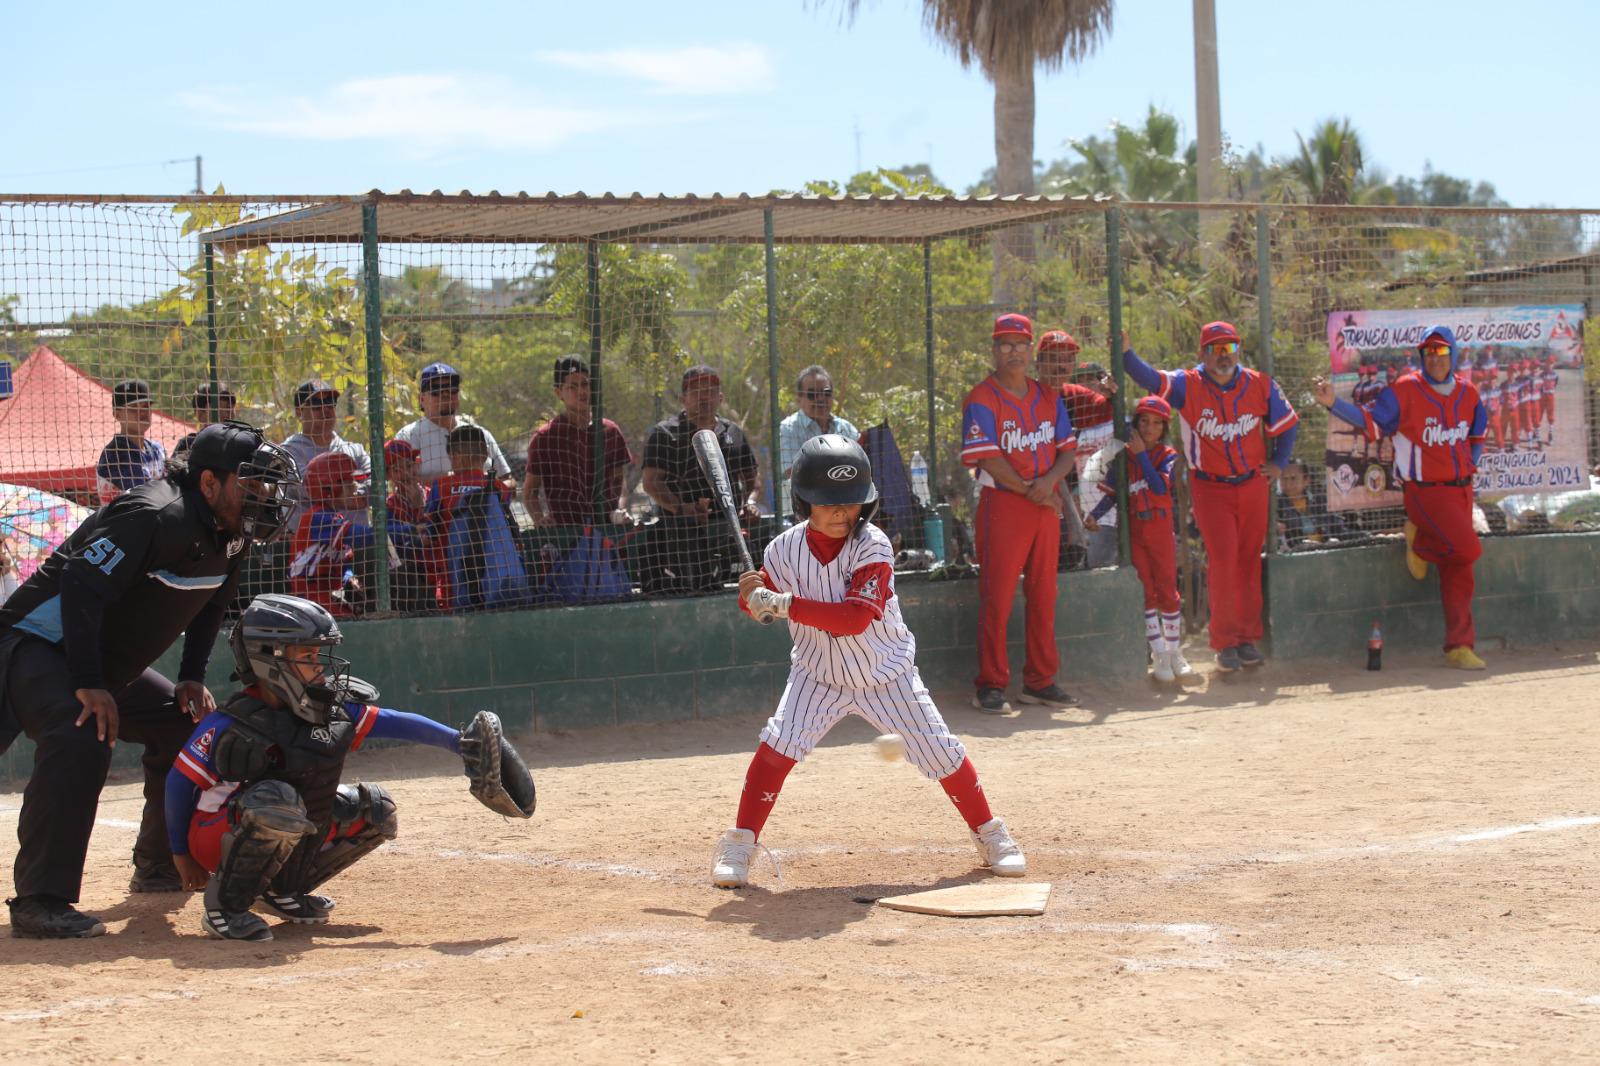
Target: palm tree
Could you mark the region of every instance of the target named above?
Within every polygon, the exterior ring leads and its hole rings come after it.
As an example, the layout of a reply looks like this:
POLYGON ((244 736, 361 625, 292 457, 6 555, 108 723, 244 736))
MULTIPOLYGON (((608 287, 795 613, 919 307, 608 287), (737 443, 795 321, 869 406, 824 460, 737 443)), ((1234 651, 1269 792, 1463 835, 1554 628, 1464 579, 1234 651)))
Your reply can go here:
POLYGON ((1289 172, 1297 179, 1313 202, 1320 204, 1349 204, 1356 201, 1364 164, 1364 157, 1360 138, 1348 119, 1325 119, 1315 127, 1309 140, 1297 132, 1299 155, 1289 161, 1289 172))
MULTIPOLYGON (((996 192, 1001 196, 1034 194, 1035 67, 1053 71, 1086 58, 1111 29, 1113 0, 923 0, 923 22, 926 29, 953 51, 964 68, 976 63, 995 88, 996 192)), ((1019 227, 996 242, 995 301, 1011 302, 1013 284, 1007 261, 1014 258, 1026 264, 1033 259, 1033 235, 1030 227, 1019 227)), ((847 18, 853 18, 863 0, 842 0, 847 18)))

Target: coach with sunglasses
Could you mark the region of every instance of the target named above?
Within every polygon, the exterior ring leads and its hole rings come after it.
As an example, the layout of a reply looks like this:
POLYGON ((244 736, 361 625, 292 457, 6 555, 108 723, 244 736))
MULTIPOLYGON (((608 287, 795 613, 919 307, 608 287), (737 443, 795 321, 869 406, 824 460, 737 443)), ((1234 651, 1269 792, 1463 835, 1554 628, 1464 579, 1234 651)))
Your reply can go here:
POLYGON ((790 507, 790 489, 789 480, 792 466, 801 446, 809 439, 825 434, 839 434, 854 442, 860 439, 860 431, 848 420, 833 413, 834 391, 828 371, 819 365, 810 365, 799 374, 796 384, 799 409, 780 422, 780 453, 784 483, 782 496, 774 510, 787 514, 790 507))
POLYGON ((1240 336, 1232 324, 1218 320, 1202 326, 1199 366, 1166 372, 1149 366, 1128 347, 1123 356, 1126 371, 1140 386, 1166 400, 1179 417, 1194 517, 1204 544, 1208 563, 1209 639, 1220 673, 1261 666, 1265 660, 1256 643, 1263 636, 1262 551, 1268 527, 1270 484, 1280 476, 1293 453, 1298 416, 1271 377, 1241 365, 1240 336))
MULTIPOLYGON (((321 379, 314 378, 301 382, 295 390, 294 409, 302 429, 286 438, 282 446, 294 459, 299 470, 305 471, 313 459, 330 451, 349 455, 356 465, 358 490, 364 494, 371 471, 370 456, 361 444, 343 439, 335 430, 338 421, 337 404, 340 394, 339 390, 321 379)), ((294 498, 296 506, 289 523, 291 530, 307 505, 303 490, 296 485, 294 498)))

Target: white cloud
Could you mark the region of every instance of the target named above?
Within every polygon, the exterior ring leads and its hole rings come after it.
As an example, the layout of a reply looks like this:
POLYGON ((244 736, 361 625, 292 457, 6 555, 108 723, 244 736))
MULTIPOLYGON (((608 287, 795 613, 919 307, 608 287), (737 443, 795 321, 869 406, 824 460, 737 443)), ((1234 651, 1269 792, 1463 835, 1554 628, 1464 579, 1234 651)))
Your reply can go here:
POLYGON ((582 134, 662 122, 664 117, 633 108, 578 107, 539 99, 504 79, 434 75, 401 75, 348 80, 317 94, 260 94, 237 86, 183 93, 179 100, 200 116, 226 129, 295 139, 334 142, 369 140, 397 142, 414 150, 437 151, 461 148, 536 151, 552 149, 582 134))
POLYGON ((730 42, 722 45, 673 48, 634 47, 592 51, 545 51, 536 54, 536 59, 575 71, 645 82, 654 95, 714 95, 769 91, 776 83, 774 63, 767 48, 748 42, 730 42))

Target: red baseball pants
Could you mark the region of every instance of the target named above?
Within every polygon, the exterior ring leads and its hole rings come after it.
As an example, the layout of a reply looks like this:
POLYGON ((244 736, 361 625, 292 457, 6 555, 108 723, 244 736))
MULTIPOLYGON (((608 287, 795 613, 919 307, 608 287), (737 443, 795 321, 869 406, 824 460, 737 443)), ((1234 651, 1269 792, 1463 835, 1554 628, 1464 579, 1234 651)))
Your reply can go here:
POLYGON ((1268 479, 1259 475, 1237 485, 1191 478, 1193 513, 1205 546, 1208 566, 1208 591, 1210 607, 1209 642, 1211 649, 1218 650, 1260 640, 1263 635, 1261 578, 1262 574, 1261 553, 1268 525, 1268 479))
POLYGON ((1445 624, 1445 652, 1460 646, 1475 647, 1475 628, 1472 612, 1472 600, 1475 588, 1474 563, 1482 554, 1481 543, 1472 525, 1472 490, 1470 486, 1420 485, 1408 482, 1403 488, 1405 511, 1418 530, 1412 548, 1418 556, 1438 567, 1445 624))
POLYGON ((1177 613, 1181 608, 1177 579, 1175 536, 1170 515, 1162 513, 1147 519, 1135 519, 1129 527, 1131 561, 1143 584, 1145 610, 1157 609, 1167 613, 1177 613))
POLYGON ((974 525, 975 545, 980 566, 977 688, 1007 688, 1010 672, 1006 646, 1007 624, 1020 577, 1026 576, 1022 583, 1026 602, 1024 684, 1030 688, 1045 688, 1053 682, 1060 664, 1054 635, 1060 517, 1053 507, 1034 504, 1022 495, 986 486, 981 492, 974 525))

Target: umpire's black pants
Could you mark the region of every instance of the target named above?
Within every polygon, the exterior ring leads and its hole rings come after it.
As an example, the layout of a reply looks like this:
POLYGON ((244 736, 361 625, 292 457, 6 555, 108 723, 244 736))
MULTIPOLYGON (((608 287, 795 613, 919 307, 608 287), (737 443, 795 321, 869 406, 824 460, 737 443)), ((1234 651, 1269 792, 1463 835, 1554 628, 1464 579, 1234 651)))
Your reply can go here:
MULTIPOLYGON (((92 716, 80 726, 73 725, 82 709, 69 674, 64 650, 55 644, 13 632, 0 638, 0 707, 36 745, 33 769, 24 793, 18 826, 19 847, 13 869, 17 897, 44 894, 77 903, 99 799, 111 761, 111 746, 96 738, 97 723, 92 716)), ((172 862, 165 825, 164 796, 166 776, 194 726, 189 717, 176 709, 173 683, 148 668, 141 676, 114 693, 119 713, 118 740, 143 744, 144 810, 132 857, 139 868, 172 862)))

